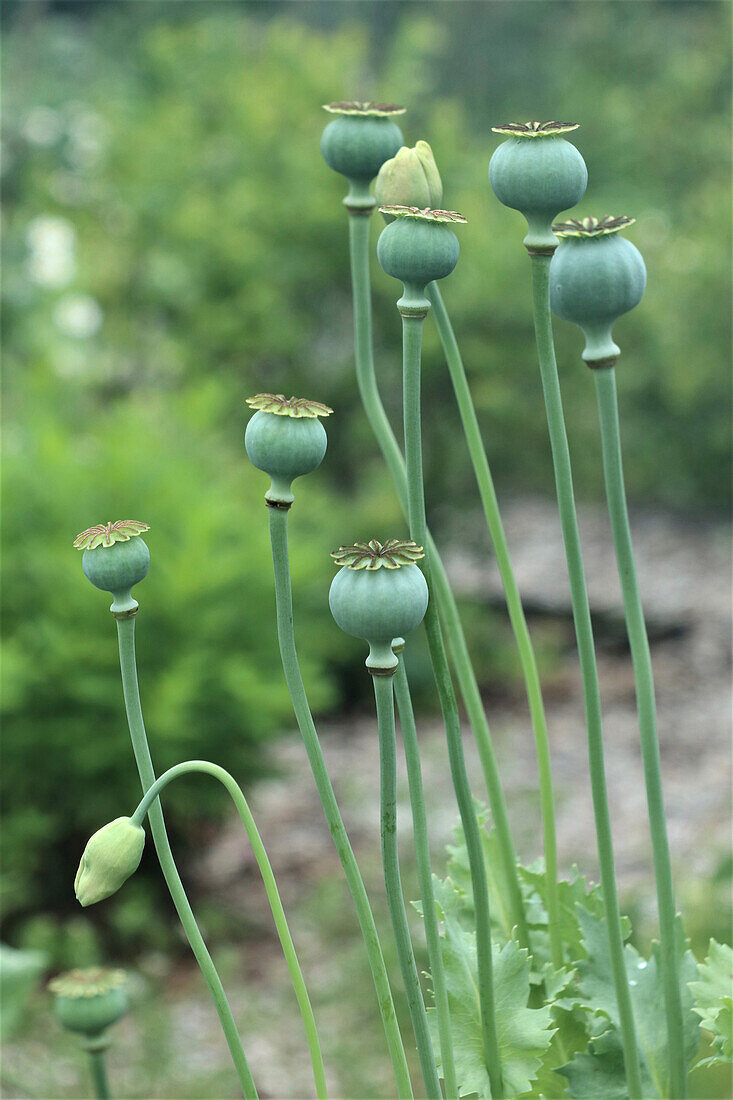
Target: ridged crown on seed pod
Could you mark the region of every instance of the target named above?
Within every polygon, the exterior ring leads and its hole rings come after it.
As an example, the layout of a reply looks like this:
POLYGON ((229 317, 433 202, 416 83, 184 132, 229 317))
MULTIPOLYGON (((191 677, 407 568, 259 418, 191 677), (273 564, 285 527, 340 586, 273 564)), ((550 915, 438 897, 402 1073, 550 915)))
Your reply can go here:
POLYGON ((380 207, 380 211, 395 218, 381 233, 377 247, 378 260, 385 273, 401 281, 405 288, 405 299, 411 301, 414 297, 417 308, 423 303, 424 288, 431 282, 447 277, 457 265, 460 249, 458 239, 451 227, 467 221, 459 212, 392 205, 380 207))
POLYGON ((329 416, 333 410, 321 402, 295 397, 287 398, 282 394, 263 393, 247 399, 247 404, 256 411, 246 427, 245 446, 250 460, 258 468, 269 474, 272 484, 266 495, 269 501, 286 505, 293 501, 291 486, 294 479, 313 471, 321 464, 327 448, 327 435, 319 419, 329 416))
MULTIPOLYGON (((439 209, 443 199, 443 186, 431 147, 427 142, 420 140, 412 148, 404 146, 398 150, 394 157, 384 163, 380 169, 374 186, 374 197, 380 207, 396 205, 411 208, 426 209, 439 209)), ((392 220, 393 215, 385 214, 386 219, 392 220)))
POLYGON ((395 104, 357 101, 345 101, 324 105, 324 109, 335 117, 325 128, 321 141, 321 152, 327 164, 333 169, 348 178, 367 184, 376 176, 384 162, 394 156, 403 143, 402 131, 394 120, 405 112, 405 108, 395 104))
POLYGON ((341 547, 331 555, 338 566, 342 566, 332 582, 329 594, 329 605, 335 621, 344 632, 367 641, 371 647, 367 664, 369 668, 380 667, 388 670, 396 668, 397 660, 391 649, 392 638, 406 635, 416 628, 423 619, 428 603, 428 588, 422 572, 416 564, 424 555, 423 549, 410 540, 390 539, 383 543, 375 539, 341 547))
POLYGON ((112 612, 129 612, 137 608, 137 602, 131 597, 130 589, 147 575, 150 563, 150 552, 141 535, 150 528, 147 523, 134 520, 121 520, 97 525, 83 531, 76 537, 73 544, 76 549, 83 550, 82 567, 85 575, 95 587, 113 594, 112 612))
POLYGON ((493 132, 508 136, 492 155, 489 167, 490 184, 500 202, 521 212, 527 220, 529 231, 523 242, 530 250, 549 251, 557 244, 551 230, 552 223, 562 211, 569 209, 578 203, 585 192, 588 179, 587 167, 580 153, 564 136, 578 128, 577 123, 532 121, 525 123, 514 122, 492 127, 493 132))
POLYGON ((74 882, 75 895, 82 906, 86 907, 105 899, 115 893, 137 869, 141 860, 145 843, 145 833, 143 828, 128 817, 120 817, 108 823, 94 833, 85 846, 74 882))
POLYGON ((602 218, 587 217, 554 224, 553 229, 560 242, 550 264, 550 296, 552 309, 557 315, 578 325, 587 337, 582 358, 592 366, 611 366, 619 355, 619 349, 612 339, 612 327, 617 318, 635 307, 642 298, 646 284, 646 271, 642 255, 632 243, 620 235, 620 231, 635 223, 633 218, 608 215, 602 218))
POLYGON ((125 973, 120 970, 96 967, 83 969, 76 969, 59 975, 49 982, 48 989, 54 996, 54 1014, 63 1027, 68 1030, 91 1038, 99 1035, 116 1022, 125 1014, 129 1006, 128 998, 125 988, 125 973))

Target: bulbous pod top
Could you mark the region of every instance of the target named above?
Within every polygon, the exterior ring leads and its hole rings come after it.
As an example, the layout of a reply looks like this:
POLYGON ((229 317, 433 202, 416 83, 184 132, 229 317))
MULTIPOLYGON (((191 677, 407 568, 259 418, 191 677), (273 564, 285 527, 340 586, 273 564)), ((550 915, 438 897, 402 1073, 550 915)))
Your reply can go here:
POLYGON ((331 556, 342 567, 332 582, 329 594, 330 609, 338 626, 352 636, 365 639, 369 643, 370 652, 366 662, 367 668, 375 675, 391 675, 399 665, 392 648, 393 639, 408 633, 417 627, 423 619, 428 603, 428 587, 422 572, 415 562, 424 556, 422 548, 410 541, 391 539, 382 544, 375 540, 341 548, 331 556))
POLYGON ((375 203, 369 192, 369 185, 379 171, 383 163, 395 155, 403 143, 403 135, 394 118, 404 113, 406 108, 394 104, 352 101, 332 103, 324 106, 325 111, 337 116, 326 126, 321 141, 321 152, 328 166, 348 178, 353 185, 344 204, 354 209, 363 208, 366 213, 373 209, 375 203))
POLYGON ((248 424, 245 435, 245 446, 251 463, 271 476, 271 485, 264 497, 270 506, 289 508, 293 500, 291 485, 294 479, 313 471, 321 464, 327 448, 327 435, 319 418, 330 415, 333 410, 320 402, 294 397, 287 399, 281 394, 264 393, 247 399, 247 404, 257 411, 248 424))
POLYGON ((587 341, 582 356, 589 366, 596 368, 612 366, 621 352, 612 339, 612 327, 618 317, 635 307, 642 298, 646 284, 646 271, 642 255, 631 242, 618 235, 619 231, 634 222, 632 218, 607 216, 599 220, 591 217, 554 225, 554 231, 561 241, 550 263, 550 300, 553 311, 559 316, 579 325, 587 341))
POLYGON ((404 294, 397 304, 400 312, 406 315, 424 316, 431 304, 425 296, 425 288, 430 282, 444 278, 452 272, 459 258, 460 246, 450 225, 463 223, 467 220, 457 212, 397 206, 380 207, 381 212, 393 216, 394 220, 384 228, 378 240, 377 251, 378 260, 384 272, 403 282, 404 294))
MULTIPOLYGON (((64 1028, 92 1040, 101 1037, 103 1032, 119 1020, 128 1011, 129 1003, 125 987, 125 975, 123 971, 96 967, 69 971, 58 976, 49 983, 48 988, 54 995, 54 1014, 64 1028)), ((100 1044, 95 1048, 100 1049, 107 1044, 100 1044)))
POLYGON ((556 122, 510 123, 492 128, 495 133, 510 135, 497 149, 491 157, 489 168, 490 185, 501 203, 521 212, 527 220, 529 230, 523 242, 529 251, 541 254, 551 254, 557 243, 552 233, 552 224, 559 214, 577 204, 585 193, 588 177, 586 165, 579 150, 562 136, 576 129, 578 124, 556 122))
MULTIPOLYGON (((374 197, 380 207, 397 205, 421 209, 439 209, 443 198, 443 186, 431 147, 427 142, 420 140, 413 148, 402 146, 394 157, 384 163, 380 169, 374 186, 374 197)), ((384 213, 385 221, 389 223, 394 219, 394 215, 384 213)))
POLYGON ((131 520, 124 520, 95 526, 80 533, 74 541, 74 547, 83 551, 82 566, 85 575, 98 588, 112 593, 113 600, 109 611, 124 618, 137 612, 138 604, 131 594, 131 588, 146 577, 150 562, 150 552, 140 534, 150 529, 147 523, 131 520))

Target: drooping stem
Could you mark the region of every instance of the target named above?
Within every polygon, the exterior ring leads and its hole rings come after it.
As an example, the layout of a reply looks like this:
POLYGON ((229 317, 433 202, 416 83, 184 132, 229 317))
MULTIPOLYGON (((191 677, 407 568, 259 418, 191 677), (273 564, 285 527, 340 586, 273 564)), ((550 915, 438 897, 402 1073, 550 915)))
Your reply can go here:
POLYGON ((549 299, 549 255, 531 255, 534 326, 551 446, 558 504, 570 585, 572 608, 584 693, 591 785, 603 896, 613 978, 619 1014, 627 1079, 631 1100, 642 1100, 642 1092, 635 1024, 623 954, 623 939, 616 884, 612 836, 605 770, 600 693, 589 604, 587 593, 575 504, 571 465, 555 355, 549 299))
MULTIPOLYGON (((424 619, 435 681, 437 686, 446 733, 451 773, 465 837, 474 897, 480 1010, 484 1055, 494 1100, 503 1100, 503 1084, 495 1016, 490 916, 487 876, 479 828, 466 768, 458 709, 443 642, 438 614, 431 599, 424 619)), ((410 535, 414 542, 424 546, 427 541, 422 461, 420 389, 422 317, 403 315, 403 404, 410 535)), ((426 568, 426 578, 431 586, 429 561, 426 568)))
MULTIPOLYGON (((157 799, 150 809, 149 816, 154 845, 167 886, 187 938, 211 993, 245 1097, 256 1100, 257 1092, 230 1007, 219 976, 199 930, 174 860, 167 833, 160 803, 157 799)), ((135 616, 117 619, 118 638, 123 690, 128 723, 135 758, 144 793, 154 783, 155 777, 142 715, 135 657, 135 616)))
POLYGON ((458 1100, 458 1092, 450 1020, 449 1002, 442 957, 440 936, 433 889, 426 813, 418 741, 409 683, 403 659, 401 658, 394 677, 394 690, 404 745, 413 823, 413 829, 423 917, 435 1002, 440 1048, 442 1077, 444 1081, 446 1100, 458 1100))
MULTIPOLYGON (((425 547, 432 578, 432 593, 439 611, 462 696, 477 746, 502 859, 502 869, 512 906, 511 923, 517 927, 520 941, 526 947, 531 946, 518 876, 516 856, 496 757, 484 709, 455 600, 442 561, 429 531, 425 547)), ((349 214, 349 232, 354 324, 356 378, 363 406, 389 471, 403 511, 407 516, 407 482, 404 459, 383 406, 376 379, 373 355, 369 266, 369 218, 363 215, 349 214)))
POLYGON ((453 329, 437 283, 431 283, 426 290, 438 330, 455 394, 487 524, 504 590, 510 620, 515 637, 525 683, 534 734, 539 776, 546 872, 548 924, 553 966, 558 969, 563 966, 563 949, 559 923, 558 877, 554 795, 552 781, 549 742, 541 685, 533 647, 511 561, 494 485, 464 367, 453 329))
POLYGON ((396 790, 396 742, 393 689, 391 676, 373 675, 379 734, 380 760, 381 843, 385 886, 398 957, 413 1027, 426 1094, 430 1100, 439 1100, 442 1096, 428 1024, 426 1011, 417 971, 405 908, 400 876, 396 827, 397 823, 396 790))
POLYGON ((131 817, 136 824, 141 824, 153 803, 168 784, 179 776, 195 772, 211 775, 224 785, 231 797, 243 823, 262 877, 273 918, 304 1023, 318 1099, 325 1098, 327 1094, 324 1065, 312 1008, 271 865, 251 811, 242 790, 231 775, 223 768, 207 761, 191 760, 173 766, 160 776, 145 794, 131 817))
POLYGON ((110 1100, 111 1094, 107 1077, 104 1053, 103 1049, 89 1049, 90 1069, 96 1100, 110 1100))
POLYGON ((685 1060, 678 963, 675 942, 675 904, 670 855, 664 808, 652 664, 633 552, 623 473, 615 375, 615 367, 593 370, 599 415, 605 485, 636 685, 636 694, 655 876, 660 927, 661 965, 667 1022, 671 1096, 683 1099, 687 1094, 687 1071, 685 1060))
POLYGON ((294 635, 292 599, 287 538, 287 510, 268 508, 275 583, 278 637, 283 668, 295 715, 303 740, 326 819, 351 892, 368 957, 395 1076, 400 1100, 413 1097, 410 1078, 381 947, 366 891, 335 797, 310 709, 301 675, 294 635))

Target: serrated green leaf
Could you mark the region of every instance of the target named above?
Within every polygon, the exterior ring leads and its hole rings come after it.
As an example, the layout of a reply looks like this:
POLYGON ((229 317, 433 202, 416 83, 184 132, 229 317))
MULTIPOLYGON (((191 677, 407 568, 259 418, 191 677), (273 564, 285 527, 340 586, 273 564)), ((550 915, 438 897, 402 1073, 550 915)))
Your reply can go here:
POLYGON ((689 989, 694 999, 693 1010, 700 1018, 702 1027, 712 1033, 712 1047, 716 1053, 705 1060, 706 1066, 733 1061, 733 949, 728 945, 720 944, 711 938, 707 958, 698 967, 697 980, 689 982, 689 989))
MULTIPOLYGON (((475 933, 463 927, 466 894, 449 878, 443 881, 434 878, 436 903, 442 920, 441 947, 449 999, 457 1078, 461 1096, 476 1096, 481 1100, 491 1100, 489 1078, 484 1059, 478 992, 478 976, 475 933)), ((550 1007, 528 1008, 531 985, 528 953, 510 939, 503 947, 493 944, 494 986, 496 1021, 506 1096, 518 1096, 530 1090, 553 1035, 550 1007)), ((428 1012, 437 1051, 437 1022, 435 1009, 428 1012)))

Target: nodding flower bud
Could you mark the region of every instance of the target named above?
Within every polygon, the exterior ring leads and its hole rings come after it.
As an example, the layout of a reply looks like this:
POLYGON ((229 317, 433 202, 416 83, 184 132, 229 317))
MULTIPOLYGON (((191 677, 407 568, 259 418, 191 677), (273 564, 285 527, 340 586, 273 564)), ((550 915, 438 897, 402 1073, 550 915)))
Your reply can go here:
POLYGON ((331 555, 341 567, 330 586, 329 605, 336 623, 344 632, 367 641, 371 649, 365 665, 373 675, 392 675, 398 666, 398 660, 392 649, 393 639, 413 631, 422 621, 428 605, 428 587, 422 572, 415 562, 424 556, 423 549, 411 541, 391 539, 382 544, 376 540, 342 547, 331 555))
POLYGON ((330 415, 333 409, 319 402, 293 397, 287 399, 281 394, 265 394, 246 399, 251 408, 258 410, 248 423, 245 435, 245 446, 251 463, 271 476, 271 486, 265 495, 267 503, 272 507, 289 508, 294 498, 291 489, 292 480, 316 469, 322 461, 327 447, 327 435, 319 418, 330 415))
POLYGON ((112 593, 113 599, 110 609, 112 613, 124 617, 136 613, 139 604, 131 595, 131 588, 144 579, 148 572, 150 561, 149 549, 140 534, 150 529, 147 523, 131 520, 121 520, 114 523, 100 524, 81 532, 74 541, 74 547, 83 551, 82 566, 85 576, 98 588, 112 593))
POLYGON ((405 315, 424 316, 431 304, 425 296, 425 288, 430 282, 444 278, 452 272, 458 260, 460 250, 458 241, 450 225, 465 223, 466 219, 457 212, 397 206, 380 207, 382 213, 393 216, 394 220, 383 230, 378 240, 377 251, 378 260, 385 273, 398 279, 403 283, 404 295, 397 303, 399 311, 405 315))
MULTIPOLYGON (((441 207, 443 195, 443 186, 431 147, 427 142, 420 140, 413 148, 402 146, 394 157, 384 163, 380 169, 375 184, 374 193, 378 206, 399 206, 434 209, 441 207)), ((392 220, 394 215, 384 214, 385 220, 392 220)))
POLYGON ((612 339, 612 326, 619 316, 635 307, 642 298, 646 284, 646 271, 642 255, 632 243, 619 235, 619 231, 634 223, 632 218, 607 216, 599 220, 591 217, 557 224, 552 228, 561 241, 550 263, 550 305, 557 315, 578 325, 585 335, 586 345, 581 357, 593 368, 612 367, 621 351, 612 339))
POLYGON ((375 206, 368 187, 385 161, 394 156, 403 143, 403 134, 393 118, 404 113, 406 109, 395 104, 352 101, 332 103, 324 106, 325 111, 337 116, 325 128, 321 141, 321 152, 326 162, 332 169, 348 178, 352 186, 344 204, 356 211, 370 212, 375 206))
POLYGON ((588 178, 587 168, 579 151, 562 136, 579 128, 573 123, 531 121, 527 123, 510 123, 492 128, 495 133, 508 135, 508 139, 495 150, 489 165, 489 180, 496 197, 505 205, 521 212, 527 220, 529 231, 523 242, 531 254, 551 254, 557 244, 552 232, 552 223, 561 212, 575 206, 585 194, 588 178))
POLYGON ((145 842, 145 831, 129 817, 120 817, 107 824, 92 835, 84 849, 74 883, 74 888, 77 899, 84 908, 113 895, 137 869, 141 860, 145 842))
POLYGON ((101 1040, 102 1034, 128 1011, 129 1003, 125 987, 125 975, 123 971, 96 967, 69 971, 59 975, 49 982, 48 989, 54 996, 54 1014, 64 1028, 81 1035, 93 1042, 86 1045, 91 1049, 101 1049, 108 1044, 101 1040))

